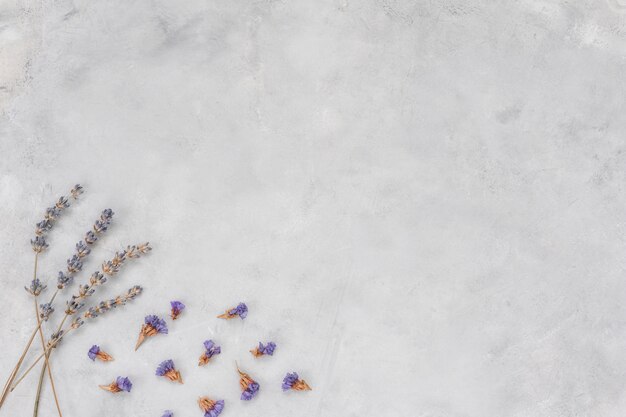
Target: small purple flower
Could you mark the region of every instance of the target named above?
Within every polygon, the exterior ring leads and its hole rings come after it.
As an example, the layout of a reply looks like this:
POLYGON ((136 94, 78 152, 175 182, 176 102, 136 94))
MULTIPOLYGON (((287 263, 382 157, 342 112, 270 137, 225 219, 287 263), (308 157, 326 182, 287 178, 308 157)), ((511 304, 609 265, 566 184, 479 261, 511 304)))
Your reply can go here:
POLYGON ((171 316, 172 320, 176 320, 181 313, 184 308, 185 310, 185 306, 182 302, 178 301, 172 301, 170 302, 171 306, 171 316))
POLYGON ((130 392, 132 388, 132 384, 128 377, 117 377, 116 382, 117 386, 123 391, 130 392))
POLYGON ((201 357, 200 357, 198 365, 200 366, 205 365, 209 362, 212 357, 221 353, 221 347, 216 345, 212 340, 206 340, 204 343, 205 351, 201 357))
POLYGON ((169 359, 162 362, 161 362, 157 368, 156 373, 157 376, 163 376, 168 372, 174 369, 174 364, 173 360, 169 359))
POLYGON ((260 386, 257 382, 251 382, 247 387, 242 393, 241 396, 241 400, 249 401, 250 400, 256 395, 259 390, 260 386))
POLYGON ((250 351, 256 357, 262 356, 263 355, 267 355, 272 356, 277 345, 273 342, 268 342, 266 346, 261 342, 260 341, 258 347, 250 351))
POLYGON ((242 372, 241 370, 237 369, 240 376, 240 381, 239 381, 241 389, 242 389, 241 400, 248 401, 252 399, 256 395, 260 388, 260 385, 255 381, 246 373, 242 372))
POLYGON ((117 376, 116 381, 108 385, 100 385, 99 387, 104 390, 115 393, 118 393, 122 391, 130 392, 132 388, 132 384, 129 378, 125 377, 117 376))
POLYGON ((111 361, 114 359, 109 354, 101 350, 99 346, 95 345, 93 345, 88 352, 88 357, 94 362, 96 358, 101 360, 105 362, 111 361))
POLYGON ((164 334, 168 334, 168 329, 166 324, 164 320, 159 317, 155 315, 149 315, 145 317, 144 324, 141 329, 139 337, 136 345, 135 350, 137 350, 141 344, 145 341, 146 338, 154 336, 159 333, 164 334))
POLYGON ((100 352, 100 350, 99 346, 95 345, 94 345, 89 349, 88 353, 88 357, 93 361, 95 361, 96 358, 98 353, 100 352))
POLYGON ((182 384, 183 382, 179 371, 176 370, 173 360, 169 359, 164 361, 159 364, 156 370, 156 376, 163 376, 167 377, 170 381, 174 381, 178 382, 182 384))
POLYGON ((224 407, 224 400, 212 400, 208 397, 204 396, 206 397, 201 397, 198 401, 200 408, 205 412, 204 417, 217 417, 223 411, 224 407))
POLYGON ((217 318, 231 319, 237 317, 235 316, 239 316, 242 320, 246 318, 248 313, 248 309, 245 303, 239 303, 236 307, 228 310, 224 313, 216 317, 219 317, 217 318))
POLYGON ((173 417, 173 415, 174 415, 172 411, 168 410, 166 410, 162 416, 163 417, 173 417))
POLYGON ((166 322, 162 319, 155 315, 149 315, 145 317, 145 324, 149 325, 155 329, 158 333, 167 334, 168 334, 168 330, 166 322))
POLYGON ((310 386, 303 380, 301 380, 296 372, 291 373, 287 373, 283 380, 282 387, 283 391, 292 390, 300 391, 311 390, 310 386))

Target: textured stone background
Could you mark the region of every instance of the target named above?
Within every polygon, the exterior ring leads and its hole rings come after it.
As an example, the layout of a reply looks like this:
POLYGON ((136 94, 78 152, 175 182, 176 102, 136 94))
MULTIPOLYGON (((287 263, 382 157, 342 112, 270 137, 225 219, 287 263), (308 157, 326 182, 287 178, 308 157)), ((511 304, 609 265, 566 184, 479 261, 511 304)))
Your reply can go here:
MULTIPOLYGON (((52 359, 66 417, 157 416, 170 407, 177 417, 201 415, 194 401, 203 394, 227 400, 224 416, 385 416, 450 417, 519 416, 622 416, 626 405, 626 139, 626 13, 617 0, 579 1, 345 0, 319 1, 0 0, 0 261, 2 297, 0 368, 3 380, 33 325, 32 306, 22 287, 30 278, 33 257, 27 242, 44 208, 76 182, 84 183, 87 192, 50 235, 51 250, 42 258, 41 277, 51 280, 102 207, 116 210, 115 224, 90 259, 79 282, 124 245, 148 239, 155 247, 151 256, 138 261, 94 296, 94 302, 141 283, 147 291, 136 303, 90 324, 65 342, 52 359), (136 354, 132 349, 144 314, 165 314, 171 298, 184 300, 189 309, 167 336, 151 340, 136 354), (240 402, 234 360, 261 382, 261 395, 249 403, 240 402), (176 360, 186 385, 173 385, 152 375, 157 364, 166 357, 176 360), (315 388, 310 394, 281 393, 281 376, 295 369, 315 388), (225 351, 209 368, 196 367, 202 341, 212 336, 225 351), (130 395, 113 396, 96 388, 120 374, 130 376, 136 385, 130 395), (239 300, 247 301, 251 313, 246 321, 219 322, 214 316, 239 300), (259 340, 276 340, 276 356, 255 361, 247 351, 259 340), (90 363, 85 354, 97 342, 117 358, 112 364, 90 363)), ((34 375, 10 397, 0 416, 30 416, 35 382, 34 375)), ((57 415, 46 386, 41 417, 57 415)))

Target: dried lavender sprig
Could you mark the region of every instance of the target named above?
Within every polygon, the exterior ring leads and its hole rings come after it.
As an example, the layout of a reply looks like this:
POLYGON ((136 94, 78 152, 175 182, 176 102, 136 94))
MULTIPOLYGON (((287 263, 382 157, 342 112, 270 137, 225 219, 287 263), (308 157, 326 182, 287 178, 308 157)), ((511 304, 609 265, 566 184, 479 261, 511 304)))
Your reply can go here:
POLYGON ((97 288, 107 282, 107 276, 111 277, 118 273, 121 267, 125 264, 127 260, 139 258, 142 255, 148 253, 152 249, 148 242, 136 245, 129 246, 121 252, 117 252, 112 260, 102 263, 102 272, 98 271, 94 272, 90 277, 89 284, 79 286, 78 294, 72 296, 70 300, 67 302, 66 315, 70 315, 74 314, 83 307, 85 299, 93 294, 97 288))
POLYGON ((98 309, 96 315, 94 315, 95 309, 92 313, 91 309, 80 316, 75 317, 67 329, 63 329, 58 331, 53 334, 48 342, 46 349, 37 357, 33 363, 13 384, 10 389, 12 392, 17 386, 36 365, 45 355, 49 356, 52 350, 69 334, 73 331, 81 327, 85 323, 85 319, 92 319, 118 306, 123 305, 133 300, 142 293, 143 289, 141 286, 136 285, 129 289, 126 293, 106 302, 101 302, 96 308, 98 309), (107 306, 102 308, 103 303, 107 306))
MULTIPOLYGON (((61 196, 53 206, 46 209, 44 216, 44 219, 37 223, 35 229, 35 238, 31 242, 33 249, 36 253, 40 253, 48 246, 45 242, 44 235, 48 233, 52 228, 55 221, 59 218, 63 211, 70 206, 70 202, 68 198, 69 197, 61 196)), ((77 183, 70 191, 70 195, 73 200, 76 200, 83 192, 83 188, 77 183)))
POLYGON ((92 229, 85 234, 84 240, 79 241, 76 245, 76 251, 71 258, 67 260, 67 264, 66 271, 58 271, 57 287, 60 291, 72 283, 75 274, 82 270, 83 262, 86 257, 91 253, 91 246, 93 246, 101 234, 106 232, 112 221, 114 213, 111 209, 105 209, 94 223, 92 229))

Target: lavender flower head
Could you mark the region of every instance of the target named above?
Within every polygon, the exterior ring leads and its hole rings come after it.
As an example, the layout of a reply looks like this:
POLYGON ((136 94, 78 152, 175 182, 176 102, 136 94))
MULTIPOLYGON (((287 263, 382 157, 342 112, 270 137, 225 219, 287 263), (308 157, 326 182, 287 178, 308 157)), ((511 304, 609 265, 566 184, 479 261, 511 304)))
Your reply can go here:
POLYGON ((174 381, 178 382, 182 384, 183 382, 179 371, 175 367, 173 360, 169 359, 164 361, 159 364, 156 370, 156 376, 162 376, 167 377, 170 381, 174 381))
POLYGON ((113 359, 110 355, 103 351, 102 351, 98 345, 94 345, 89 349, 88 353, 88 357, 93 361, 97 358, 101 360, 106 362, 108 361, 112 361, 113 359))
POLYGON ((171 316, 172 320, 176 320, 181 313, 185 308, 185 306, 182 302, 178 301, 172 301, 170 302, 171 306, 171 316))
POLYGON ((27 292, 36 297, 40 295, 40 294, 46 287, 46 286, 42 284, 40 280, 36 278, 31 281, 31 282, 29 287, 24 287, 27 292))
POLYGON ((143 342, 144 342, 146 338, 154 336, 160 333, 163 334, 168 334, 168 329, 166 324, 164 320, 155 315, 149 315, 145 317, 144 324, 141 329, 137 343, 135 349, 136 351, 143 342))
POLYGON ((246 373, 242 372, 241 370, 237 369, 240 376, 240 386, 242 390, 241 400, 248 401, 252 399, 258 392, 261 386, 255 381, 246 373))
MULTIPOLYGON (((37 223, 35 227, 35 239, 30 240, 33 249, 36 253, 40 253, 48 247, 44 237, 52 228, 54 223, 65 209, 69 207, 70 205, 68 198, 62 195, 57 201, 54 206, 47 208, 43 220, 37 223)), ((78 184, 69 192, 74 200, 82 193, 82 187, 78 184)))
POLYGON ((31 239, 31 245, 33 249, 34 252, 39 253, 43 252, 49 245, 47 243, 44 237, 42 236, 36 236, 35 239, 31 239))
POLYGON ((105 209, 103 211, 93 227, 94 231, 88 231, 85 235, 84 240, 79 241, 76 245, 76 252, 71 258, 67 260, 67 266, 66 271, 59 271, 57 281, 57 289, 63 289, 71 283, 75 274, 82 270, 83 264, 83 259, 87 257, 91 252, 91 247, 98 239, 98 235, 106 231, 111 222, 114 212, 110 209, 105 209), (99 231, 94 232, 97 224, 101 224, 99 231))
POLYGON ((201 397, 198 401, 200 408, 205 412, 204 417, 216 417, 220 415, 224 408, 224 400, 219 400, 215 401, 205 396, 206 397, 201 397))
POLYGON ((224 313, 216 317, 219 317, 217 318, 229 319, 236 318, 234 317, 239 316, 242 320, 246 318, 248 313, 248 309, 245 303, 239 303, 236 307, 228 310, 224 313))
POLYGON ((203 342, 205 351, 202 355, 199 360, 198 366, 202 366, 207 364, 213 356, 217 355, 221 353, 221 347, 216 345, 212 340, 207 340, 203 342))
POLYGON ((99 387, 104 390, 111 392, 116 393, 123 391, 130 392, 132 388, 132 384, 128 377, 124 377, 118 376, 114 382, 109 385, 100 385, 99 387))
POLYGON ((291 373, 287 373, 283 380, 282 387, 283 391, 293 390, 300 391, 311 390, 310 386, 303 380, 301 380, 296 372, 291 373))
POLYGON ((172 411, 168 410, 166 410, 162 416, 163 417, 173 417, 173 415, 174 415, 172 411))
POLYGON ((43 321, 48 321, 48 320, 50 316, 54 311, 54 309, 50 303, 46 303, 44 304, 40 304, 40 319, 43 321))
POLYGON ((272 356, 276 347, 275 343, 270 341, 265 345, 261 342, 259 342, 258 347, 254 348, 256 349, 251 350, 251 353, 256 357, 262 356, 263 355, 267 355, 272 356))

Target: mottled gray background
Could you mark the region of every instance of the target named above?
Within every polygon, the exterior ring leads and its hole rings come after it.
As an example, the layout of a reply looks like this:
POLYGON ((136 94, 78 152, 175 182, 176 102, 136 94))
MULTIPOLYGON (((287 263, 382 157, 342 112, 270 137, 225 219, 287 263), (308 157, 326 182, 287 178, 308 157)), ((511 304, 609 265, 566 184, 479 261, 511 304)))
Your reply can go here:
MULTIPOLYGON (((499 417, 622 416, 626 406, 626 139, 626 13, 619 1, 467 1, 457 0, 177 1, 0 0, 0 263, 2 291, 2 380, 33 325, 32 304, 22 288, 31 275, 33 257, 27 242, 44 208, 78 181, 87 191, 50 234, 51 250, 42 258, 41 275, 49 282, 100 210, 109 206, 117 212, 114 226, 92 255, 79 282, 124 245, 148 239, 155 246, 152 255, 137 262, 95 295, 94 300, 116 294, 136 283, 147 289, 137 302, 81 329, 52 357, 65 417, 156 416, 171 407, 177 417, 201 415, 194 400, 204 394, 227 400, 224 416, 316 416, 499 417), (136 354, 132 349, 144 314, 165 314, 171 298, 182 299, 189 307, 167 336, 150 340, 136 354), (240 402, 234 360, 261 383, 261 394, 249 403, 240 402), (186 383, 180 387, 152 375, 158 362, 169 357, 178 364, 186 383), (297 370, 314 389, 311 393, 281 393, 281 378, 289 370, 297 370), (196 367, 202 341, 212 336, 225 350, 208 368, 196 367), (114 396, 96 388, 120 374, 130 376, 136 385, 131 394, 114 396), (239 300, 249 303, 248 320, 224 322, 213 317, 239 300), (246 350, 268 338, 277 341, 276 357, 255 361, 246 350), (117 358, 112 364, 92 363, 85 356, 92 343, 98 343, 117 358)), ((1 417, 30 416, 36 377, 32 375, 0 411, 1 417)), ((57 415, 47 385, 40 417, 57 415)))

